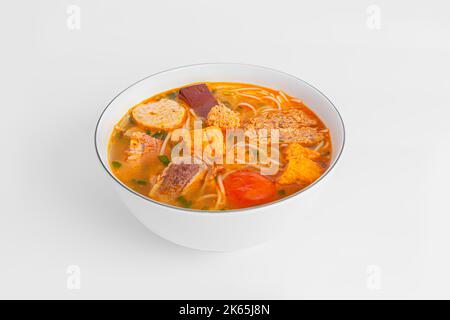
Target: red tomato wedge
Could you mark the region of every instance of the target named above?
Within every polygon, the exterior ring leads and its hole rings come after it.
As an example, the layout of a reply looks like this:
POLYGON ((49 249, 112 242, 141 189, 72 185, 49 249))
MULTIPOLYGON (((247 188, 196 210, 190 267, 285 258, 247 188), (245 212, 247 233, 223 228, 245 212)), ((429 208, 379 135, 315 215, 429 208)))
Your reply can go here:
POLYGON ((276 189, 274 183, 267 178, 256 172, 241 170, 243 171, 237 171, 228 175, 223 182, 228 199, 229 204, 235 208, 245 208, 270 202, 275 200, 276 189))

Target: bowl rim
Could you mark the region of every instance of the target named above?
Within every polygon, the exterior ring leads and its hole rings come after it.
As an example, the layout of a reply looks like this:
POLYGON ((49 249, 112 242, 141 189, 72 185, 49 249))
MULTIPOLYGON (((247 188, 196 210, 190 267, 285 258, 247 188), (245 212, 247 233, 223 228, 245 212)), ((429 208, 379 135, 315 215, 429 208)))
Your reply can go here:
POLYGON ((342 155, 346 142, 346 133, 345 124, 339 111, 330 99, 318 89, 309 83, 289 73, 268 67, 253 64, 226 62, 209 62, 205 63, 199 63, 179 66, 163 70, 149 75, 133 83, 118 93, 106 106, 102 111, 96 123, 94 134, 94 145, 97 157, 101 165, 111 178, 119 185, 132 194, 158 206, 164 207, 175 213, 210 215, 218 215, 223 216, 230 215, 234 215, 238 212, 241 213, 251 213, 260 209, 271 206, 276 206, 285 201, 291 200, 309 190, 325 178, 337 164, 342 155), (156 201, 137 192, 127 186, 116 177, 114 175, 103 161, 100 155, 97 143, 98 129, 103 116, 113 102, 121 95, 134 86, 143 81, 163 73, 178 70, 201 66, 208 66, 219 65, 231 65, 256 68, 278 73, 287 76, 308 86, 314 90, 329 102, 336 113, 342 126, 342 146, 335 159, 327 169, 321 176, 321 177, 305 188, 293 194, 278 200, 268 203, 246 208, 226 210, 204 210, 187 208, 183 208, 168 204, 156 201))

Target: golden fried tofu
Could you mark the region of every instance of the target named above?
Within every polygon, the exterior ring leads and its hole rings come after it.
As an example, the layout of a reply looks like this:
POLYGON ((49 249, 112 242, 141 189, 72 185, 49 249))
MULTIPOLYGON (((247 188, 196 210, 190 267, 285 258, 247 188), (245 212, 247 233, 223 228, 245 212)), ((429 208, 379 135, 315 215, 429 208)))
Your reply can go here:
POLYGON ((216 126, 211 126, 201 129, 196 129, 191 131, 192 143, 191 145, 193 149, 195 155, 197 156, 207 163, 211 164, 213 162, 223 158, 224 150, 224 137, 222 132, 220 128, 216 126), (197 143, 199 148, 201 145, 201 149, 199 150, 194 150, 196 143, 197 143), (200 141, 193 141, 196 139, 201 139, 201 144, 200 146, 200 141), (197 151, 201 151, 201 154, 197 154, 197 151))
POLYGON ((313 182, 319 178, 323 174, 323 169, 320 165, 313 161, 305 157, 302 156, 298 158, 294 158, 290 159, 284 171, 278 180, 278 184, 309 184, 313 182))
POLYGON ((297 143, 290 143, 285 152, 286 158, 288 160, 295 158, 305 157, 311 160, 318 160, 321 156, 319 152, 302 146, 301 144, 297 143))
POLYGON ((211 108, 210 112, 208 113, 207 120, 207 124, 211 126, 216 126, 222 129, 232 128, 236 128, 240 126, 240 117, 238 113, 234 111, 222 104, 220 104, 211 108))

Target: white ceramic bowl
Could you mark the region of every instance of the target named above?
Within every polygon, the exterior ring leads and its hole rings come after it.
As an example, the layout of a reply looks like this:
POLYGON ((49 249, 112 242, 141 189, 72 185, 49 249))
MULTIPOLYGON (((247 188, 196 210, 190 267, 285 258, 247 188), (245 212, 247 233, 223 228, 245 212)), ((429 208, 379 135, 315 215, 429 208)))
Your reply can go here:
POLYGON ((310 208, 311 194, 324 183, 323 179, 333 169, 343 150, 345 135, 343 122, 336 108, 321 92, 307 83, 291 75, 271 69, 252 65, 224 63, 210 63, 185 66, 161 72, 147 77, 135 83, 117 95, 102 112, 95 131, 95 145, 99 160, 111 179, 111 184, 115 186, 120 197, 133 214, 149 229, 163 238, 183 246, 202 250, 219 251, 230 251, 255 245, 263 242, 270 238, 280 230, 285 222, 288 222, 292 213, 301 214, 310 208), (195 82, 215 82, 215 81, 248 83, 283 90, 290 95, 303 100, 323 121, 330 130, 333 147, 333 154, 331 166, 321 178, 307 188, 294 195, 273 203, 246 209, 227 211, 213 212, 184 209, 160 203, 139 194, 126 186, 113 175, 108 163, 108 141, 114 126, 132 106, 157 93, 195 82))

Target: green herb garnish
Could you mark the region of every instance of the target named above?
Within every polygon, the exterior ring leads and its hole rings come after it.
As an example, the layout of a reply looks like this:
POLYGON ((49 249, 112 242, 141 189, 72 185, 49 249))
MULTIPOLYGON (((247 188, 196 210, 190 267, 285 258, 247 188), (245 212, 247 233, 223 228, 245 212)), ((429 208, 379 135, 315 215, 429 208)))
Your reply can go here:
POLYGON ((123 165, 118 161, 112 161, 111 164, 113 167, 114 168, 118 169, 119 168, 123 165))
POLYGON ((188 208, 192 205, 192 201, 189 200, 189 201, 184 198, 183 196, 179 196, 177 199, 177 200, 184 208, 188 208))
POLYGON ((164 140, 167 135, 168 134, 164 131, 161 131, 157 132, 154 134, 153 135, 154 138, 156 138, 164 140))
POLYGON ((144 179, 132 179, 132 182, 138 184, 138 185, 142 185, 142 186, 147 184, 147 181, 144 179))
POLYGON ((158 158, 162 164, 163 163, 166 167, 170 162, 169 158, 165 155, 159 155, 158 158))
POLYGON ((151 136, 152 134, 153 133, 149 130, 146 130, 146 134, 151 136))
POLYGON ((286 194, 285 190, 281 189, 277 191, 278 195, 280 196, 284 196, 286 194))

